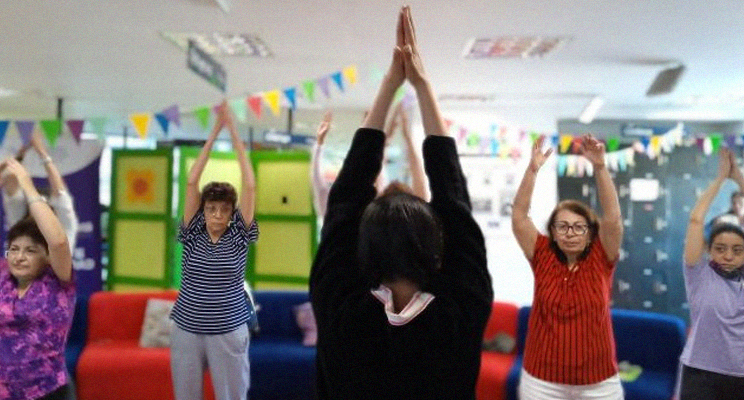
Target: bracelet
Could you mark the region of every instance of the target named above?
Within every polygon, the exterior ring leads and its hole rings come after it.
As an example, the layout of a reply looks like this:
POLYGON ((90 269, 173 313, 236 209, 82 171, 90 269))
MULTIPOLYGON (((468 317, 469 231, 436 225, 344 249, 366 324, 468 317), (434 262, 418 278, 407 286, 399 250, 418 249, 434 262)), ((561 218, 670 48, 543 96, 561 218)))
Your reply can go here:
POLYGON ((35 196, 31 198, 28 199, 27 203, 29 206, 34 203, 37 202, 46 202, 45 198, 44 197, 39 195, 40 196, 35 196))
POLYGON ((42 160, 44 164, 50 163, 52 162, 52 158, 51 157, 47 155, 43 160, 42 160))

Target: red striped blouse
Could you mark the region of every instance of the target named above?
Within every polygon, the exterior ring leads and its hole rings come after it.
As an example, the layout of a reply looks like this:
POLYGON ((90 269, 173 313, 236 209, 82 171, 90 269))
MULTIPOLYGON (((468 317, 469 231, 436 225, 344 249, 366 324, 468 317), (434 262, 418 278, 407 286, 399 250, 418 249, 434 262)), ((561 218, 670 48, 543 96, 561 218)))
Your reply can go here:
POLYGON ((561 384, 582 385, 600 382, 614 375, 618 372, 609 306, 615 262, 609 262, 598 237, 593 241, 588 256, 579 262, 575 272, 570 272, 566 264, 561 262, 550 246, 550 238, 539 234, 531 264, 535 278, 533 306, 529 318, 524 357, 524 367, 527 372, 540 379, 561 384))

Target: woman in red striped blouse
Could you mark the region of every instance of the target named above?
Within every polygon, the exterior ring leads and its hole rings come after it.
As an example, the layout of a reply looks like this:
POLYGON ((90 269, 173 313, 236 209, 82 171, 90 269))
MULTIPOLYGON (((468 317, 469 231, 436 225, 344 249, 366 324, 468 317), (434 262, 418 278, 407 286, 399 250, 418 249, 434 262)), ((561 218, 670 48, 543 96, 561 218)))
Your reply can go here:
POLYGON ((528 215, 537 173, 553 150, 542 151, 544 136, 535 141, 530 162, 513 202, 512 229, 521 248, 529 261, 535 277, 533 304, 529 319, 519 392, 521 399, 582 399, 586 398, 623 399, 623 393, 618 374, 614 340, 609 309, 612 279, 622 240, 623 228, 618 198, 612 179, 605 166, 605 149, 603 144, 591 136, 587 135, 581 138, 581 153, 592 163, 600 204, 604 214, 599 218, 592 209, 579 201, 567 200, 559 203, 550 216, 547 226, 547 236, 540 233, 528 215))

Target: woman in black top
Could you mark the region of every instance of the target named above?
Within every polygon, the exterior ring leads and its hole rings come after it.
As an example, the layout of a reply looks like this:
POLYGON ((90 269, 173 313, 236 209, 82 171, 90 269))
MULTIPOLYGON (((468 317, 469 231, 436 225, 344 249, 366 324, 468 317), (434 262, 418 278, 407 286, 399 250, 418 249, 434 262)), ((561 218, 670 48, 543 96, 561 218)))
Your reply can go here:
POLYGON ((310 277, 310 294, 318 327, 317 380, 319 399, 473 399, 479 369, 482 334, 490 311, 493 295, 490 277, 487 270, 485 245, 481 231, 472 217, 469 197, 453 139, 448 137, 432 90, 421 64, 409 8, 405 6, 400 12, 393 60, 363 126, 357 131, 343 166, 331 189, 320 244, 310 277), (394 183, 376 199, 374 181, 380 169, 385 138, 382 129, 394 93, 406 78, 413 86, 418 96, 426 138, 423 144, 424 165, 430 183, 431 201, 427 203, 394 183))

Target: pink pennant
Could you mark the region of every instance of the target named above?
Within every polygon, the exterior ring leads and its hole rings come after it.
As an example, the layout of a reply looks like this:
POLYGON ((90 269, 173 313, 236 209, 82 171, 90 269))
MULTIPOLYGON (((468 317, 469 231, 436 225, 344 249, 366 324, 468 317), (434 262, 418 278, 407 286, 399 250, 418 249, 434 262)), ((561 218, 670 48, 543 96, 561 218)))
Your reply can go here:
POLYGON ((261 115, 261 110, 262 98, 260 95, 252 96, 247 99, 247 101, 249 106, 256 116, 256 118, 260 119, 261 115))
POLYGON ((81 139, 81 133, 82 133, 85 121, 83 120, 68 120, 67 125, 77 143, 79 144, 81 139))

